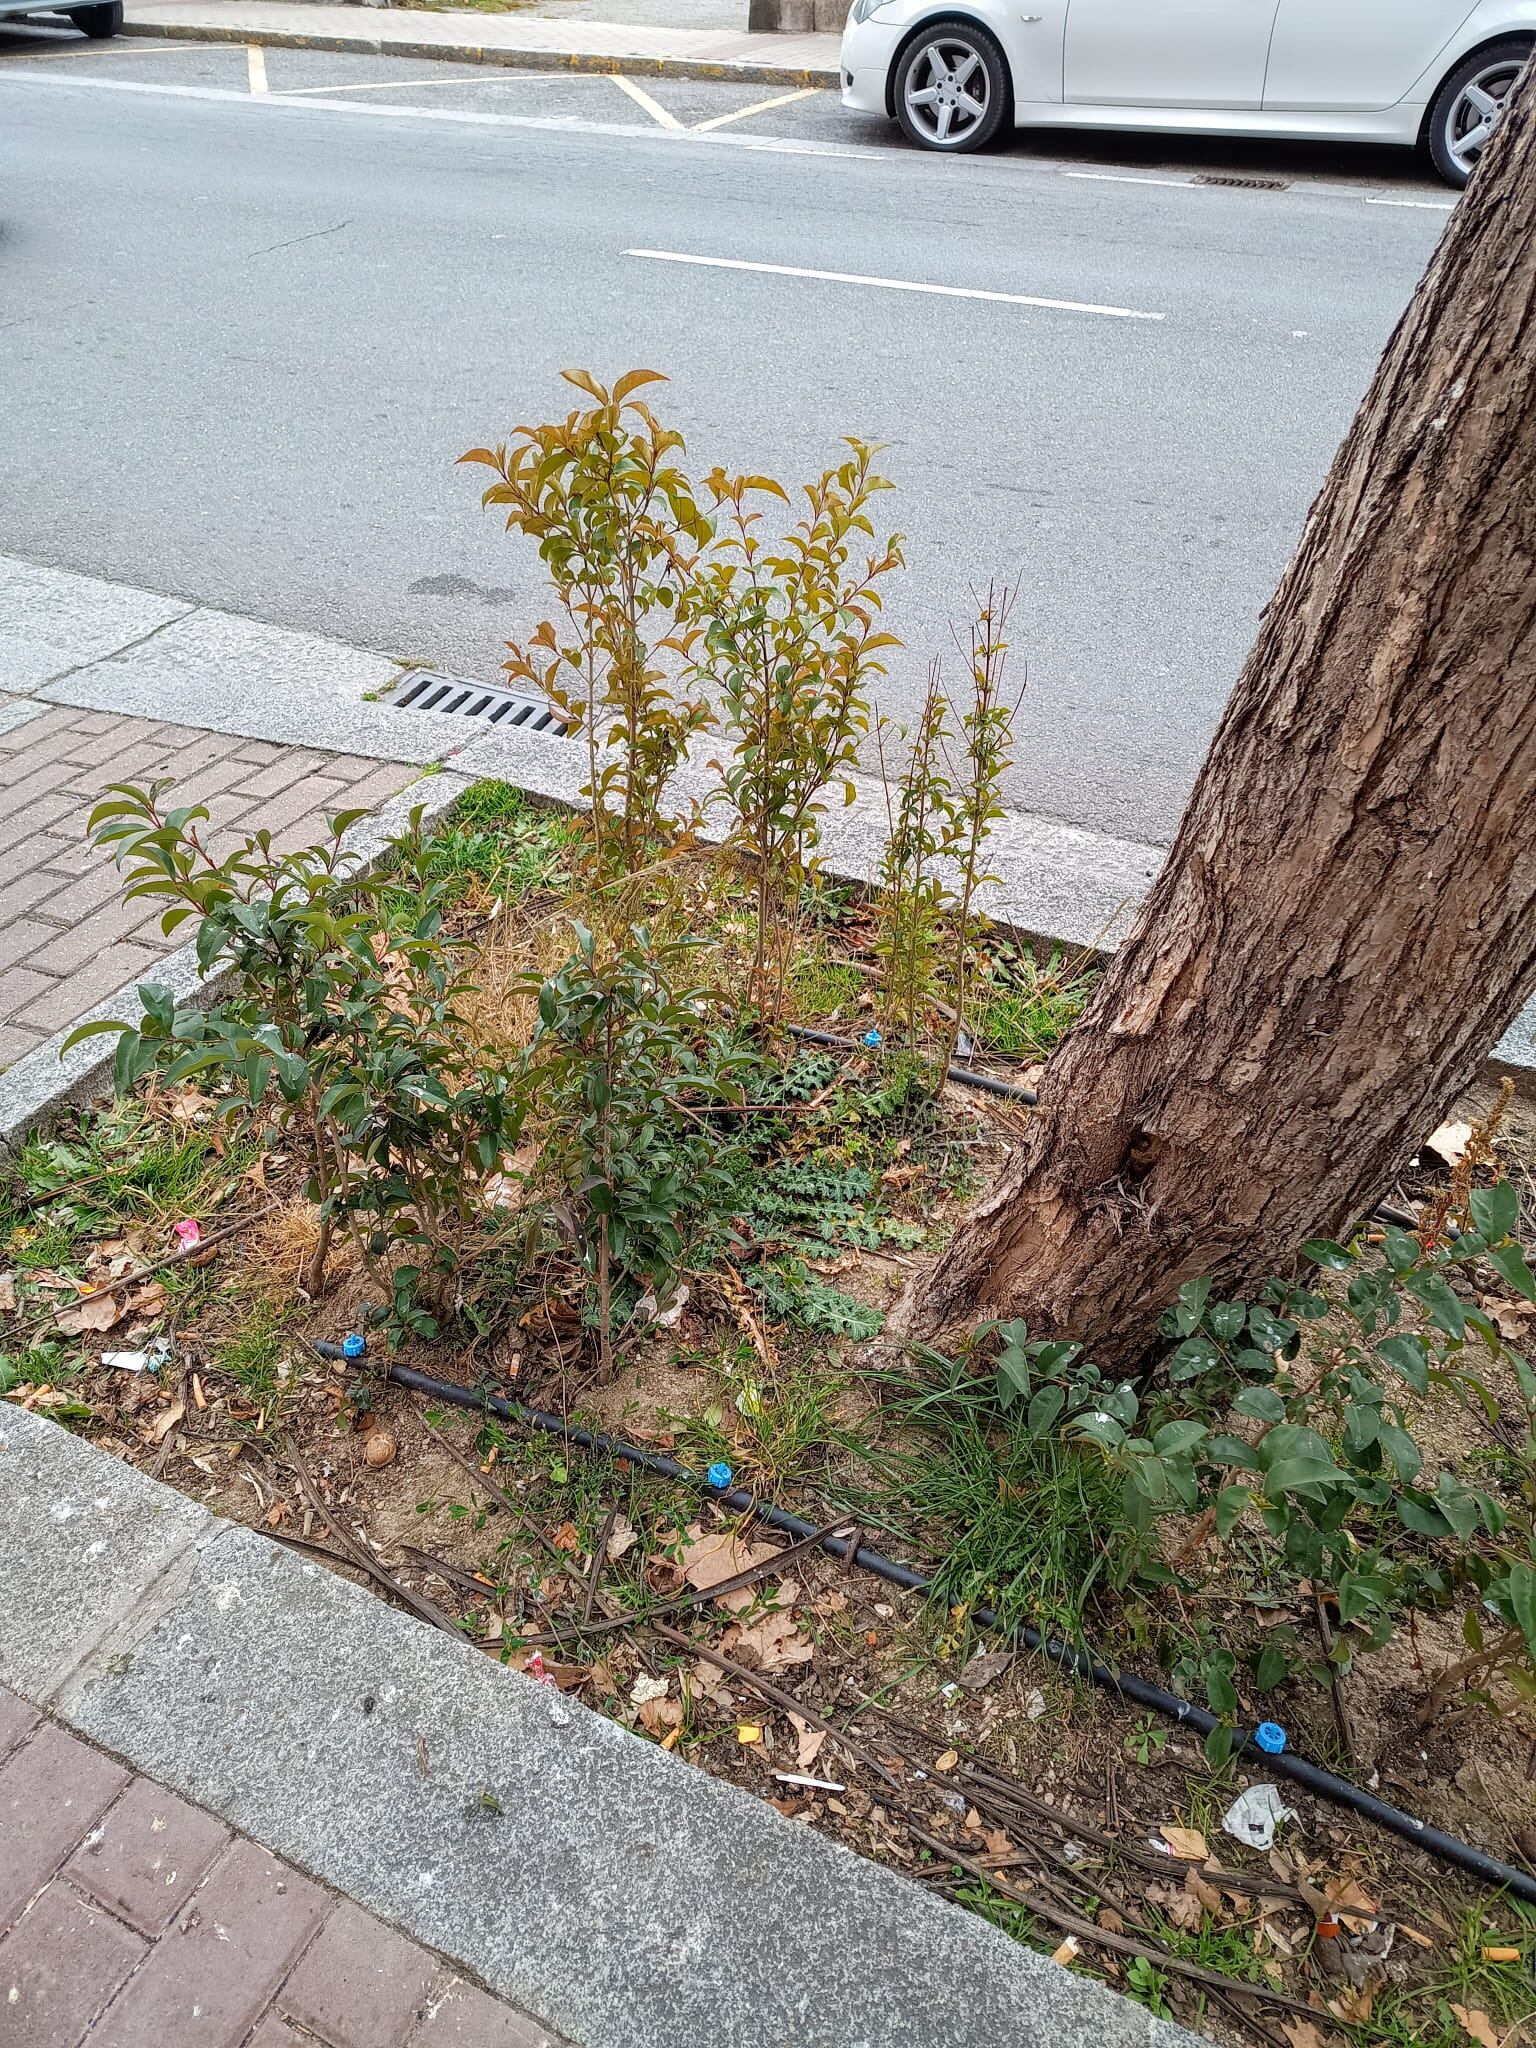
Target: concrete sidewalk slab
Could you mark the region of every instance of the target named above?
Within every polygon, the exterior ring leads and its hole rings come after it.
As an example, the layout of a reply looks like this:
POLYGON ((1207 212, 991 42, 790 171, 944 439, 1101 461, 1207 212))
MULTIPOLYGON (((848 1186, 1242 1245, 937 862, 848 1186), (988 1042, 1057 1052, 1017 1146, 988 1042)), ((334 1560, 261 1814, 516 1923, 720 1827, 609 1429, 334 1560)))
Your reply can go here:
POLYGON ((0 1403, 0 1574, 12 1623, 0 1636, 0 1678, 94 1742, 465 1968, 501 1996, 587 2048, 663 2048, 707 2040, 717 2048, 991 2048, 1192 2048, 1193 2036, 1014 1942, 989 1924, 782 1816, 758 1801, 255 1533, 224 1524, 48 1421, 0 1403), (147 1584, 132 1612, 99 1607, 82 1588, 96 1527, 58 1504, 106 1494, 109 1484, 125 1522, 163 1512, 195 1518, 196 1532, 147 1584), (37 1684, 65 1627, 92 1648, 51 1691, 37 1684))
POLYGON ((124 33, 190 40, 227 41, 546 68, 625 72, 791 85, 836 85, 840 37, 830 34, 782 35, 516 13, 505 14, 326 4, 326 0, 129 0, 124 33))
POLYGON ((249 2038, 257 2048, 524 2048, 558 2048, 550 2034, 346 1900, 336 1898, 215 1818, 33 1712, 20 1696, 0 1688, 0 1837, 7 1851, 0 1873, 0 2048, 216 2048, 249 2038))

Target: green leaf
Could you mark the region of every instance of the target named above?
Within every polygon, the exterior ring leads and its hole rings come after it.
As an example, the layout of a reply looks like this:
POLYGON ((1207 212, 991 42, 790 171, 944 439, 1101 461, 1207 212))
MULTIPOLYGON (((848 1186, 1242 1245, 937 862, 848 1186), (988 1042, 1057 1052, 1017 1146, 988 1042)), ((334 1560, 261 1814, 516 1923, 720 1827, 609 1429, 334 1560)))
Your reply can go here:
POLYGON ((1434 1322, 1452 1336, 1459 1338, 1464 1335, 1465 1319, 1463 1304, 1439 1273, 1432 1271, 1419 1271, 1405 1276, 1404 1285, 1429 1311, 1434 1322))
POLYGON ((1153 1447, 1160 1458, 1168 1458, 1180 1455, 1205 1439, 1208 1433, 1205 1425, 1192 1419, 1175 1419, 1156 1429, 1153 1439, 1153 1447))
POLYGON ((1376 1347, 1378 1355, 1401 1375, 1415 1392, 1421 1395, 1427 1394, 1429 1385, 1429 1353, 1424 1341, 1415 1334, 1383 1339, 1376 1347))
POLYGON ((68 1051, 77 1044, 91 1037, 109 1032, 123 1033, 132 1032, 134 1027, 121 1020, 101 1019, 78 1026, 69 1033, 61 1048, 61 1054, 68 1051))
POLYGON ((1409 1273, 1417 1266, 1423 1255, 1418 1239, 1389 1224, 1384 1231, 1384 1249, 1388 1264, 1395 1274, 1402 1275, 1409 1273))
POLYGON ((1485 1254, 1489 1263, 1494 1266, 1506 1283, 1526 1299, 1536 1300, 1536 1279, 1532 1276, 1520 1246, 1511 1243, 1489 1247, 1485 1254))
POLYGON ((1027 1425, 1031 1435, 1042 1436, 1049 1432, 1065 1407, 1066 1395, 1059 1386, 1053 1384, 1040 1388, 1031 1401, 1027 1413, 1027 1425))
POLYGON ((1536 1570, 1528 1563, 1518 1563, 1510 1568, 1508 1583, 1511 1610, 1532 1653, 1536 1655, 1536 1570))
POLYGON ((1286 1413, 1283 1398, 1271 1387, 1251 1386, 1241 1389, 1233 1403, 1233 1412, 1270 1424, 1282 1422, 1286 1413))
POLYGON ((1289 1660, 1282 1645, 1270 1640, 1261 1650, 1254 1666, 1254 1683, 1260 1691, 1268 1691, 1281 1682, 1287 1673, 1289 1660))
POLYGON ((1228 1344, 1241 1335, 1247 1318, 1247 1308, 1242 1302, 1218 1302, 1211 1305, 1208 1312, 1208 1321, 1213 1335, 1220 1342, 1228 1344))
POLYGON ((1413 1484, 1422 1466, 1422 1457, 1414 1441, 1407 1431, 1396 1425, 1383 1423, 1379 1429, 1378 1440, 1391 1458, 1396 1471, 1405 1484, 1413 1484))
POLYGON ((1298 1456, 1279 1459, 1265 1473, 1263 1491, 1266 1498, 1273 1501, 1300 1488, 1337 1486, 1351 1483, 1349 1475, 1331 1461, 1313 1457, 1298 1456))
POLYGON ((1354 1255, 1346 1248, 1334 1241, 1326 1239, 1312 1239, 1302 1246, 1302 1255, 1313 1263, 1330 1270, 1347 1270, 1355 1264, 1354 1255))
POLYGON ((1238 1485, 1223 1487, 1217 1495, 1214 1507, 1215 1530, 1219 1538, 1225 1539, 1251 1505, 1253 1496, 1249 1488, 1238 1485))
POLYGON ((1479 1231, 1491 1245, 1513 1236, 1519 1226, 1519 1205, 1517 1191, 1509 1181, 1501 1180, 1490 1187, 1473 1187, 1470 1202, 1473 1218, 1479 1231))
POLYGON ((1442 1538, 1450 1533, 1450 1524, 1444 1515, 1432 1504, 1411 1495, 1402 1495, 1396 1503, 1396 1511, 1404 1526, 1414 1533, 1432 1539, 1442 1538))

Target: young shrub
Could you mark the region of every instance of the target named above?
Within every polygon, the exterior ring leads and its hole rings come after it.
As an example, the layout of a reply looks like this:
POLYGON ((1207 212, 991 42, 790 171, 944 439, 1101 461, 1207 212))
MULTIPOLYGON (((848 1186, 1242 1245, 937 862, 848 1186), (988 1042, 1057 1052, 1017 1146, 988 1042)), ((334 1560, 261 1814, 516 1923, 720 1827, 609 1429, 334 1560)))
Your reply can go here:
POLYGON ((230 991, 207 1011, 178 1007, 169 988, 144 985, 140 1022, 105 1021, 80 1027, 68 1044, 98 1032, 118 1033, 113 1080, 122 1095, 153 1069, 171 1086, 194 1076, 226 1087, 225 1118, 240 1131, 303 1148, 321 1223, 304 1282, 311 1295, 320 1293, 334 1228, 339 1222, 352 1235, 386 1301, 393 1331, 432 1336, 466 1240, 484 1228, 483 1189, 518 1143, 525 1111, 518 1080, 473 1044, 458 1005, 471 989, 461 970, 461 944, 442 930, 442 885, 425 880, 419 812, 385 864, 368 874, 344 845, 344 832, 365 812, 340 812, 320 846, 279 855, 263 830, 217 859, 199 833, 209 814, 203 806, 165 808, 164 783, 114 786, 92 813, 88 829, 128 872, 125 900, 163 898, 167 933, 196 918, 196 954, 202 970, 231 969, 230 991))
POLYGON ((955 893, 950 1001, 954 1012, 944 1066, 952 1063, 971 1003, 972 940, 976 891, 996 878, 984 871, 985 843, 994 824, 1005 814, 1001 793, 1002 779, 1011 763, 1012 731, 1023 689, 1009 702, 1004 689, 1008 649, 1007 630, 1014 594, 1008 587, 989 586, 971 627, 969 644, 970 698, 960 720, 960 763, 954 772, 955 794, 951 809, 951 853, 960 870, 955 893))
POLYGON ((893 794, 887 766, 887 744, 908 739, 905 728, 893 734, 889 720, 878 720, 875 735, 885 794, 888 830, 880 866, 876 950, 883 967, 883 1007, 887 1022, 901 1027, 909 1046, 917 1040, 922 1002, 934 993, 945 918, 955 903, 940 866, 941 857, 950 851, 958 836, 957 793, 949 778, 946 747, 951 709, 942 685, 941 664, 935 659, 908 758, 893 794))
POLYGON ((536 541, 563 609, 563 627, 545 620, 524 644, 509 643, 508 676, 542 690, 586 740, 594 856, 600 874, 633 874, 680 825, 667 807, 667 792, 692 737, 709 720, 706 702, 680 694, 673 679, 692 659, 700 629, 699 558, 711 538, 711 523, 675 458, 685 447, 681 435, 663 426, 635 392, 664 378, 652 371, 631 370, 608 390, 583 370, 561 373, 595 402, 555 423, 517 428, 510 445, 470 450, 459 460, 491 468, 499 480, 484 491, 482 504, 506 507, 506 527, 536 541))
POLYGON ((724 793, 738 818, 736 841, 755 864, 758 918, 750 984, 763 1012, 776 1015, 782 999, 800 894, 815 868, 815 849, 828 789, 841 778, 845 804, 855 800, 851 772, 870 721, 868 688, 885 669, 880 655, 900 642, 878 626, 883 581, 903 562, 898 537, 876 545, 869 506, 889 484, 872 470, 876 449, 850 438, 851 456, 805 489, 806 513, 791 534, 772 542, 762 535, 758 496, 790 503, 782 487, 771 479, 714 472, 708 479, 721 529, 700 580, 707 618, 697 672, 717 690, 725 717, 724 793))
POLYGON ((554 1208, 568 1223, 595 1288, 602 1377, 610 1379, 614 1366, 614 1301, 621 1282, 633 1299, 648 1288, 664 1305, 675 1291, 686 1246, 686 1220, 708 1214, 734 1187, 722 1143, 700 1113, 700 1103, 742 1100, 738 1077, 755 1063, 754 1056, 713 1042, 707 1016, 720 998, 686 978, 701 941, 656 942, 644 928, 633 929, 622 946, 607 945, 578 923, 575 950, 557 974, 537 985, 538 1024, 532 1051, 532 1083, 550 1128, 542 1163, 563 1191, 554 1208))

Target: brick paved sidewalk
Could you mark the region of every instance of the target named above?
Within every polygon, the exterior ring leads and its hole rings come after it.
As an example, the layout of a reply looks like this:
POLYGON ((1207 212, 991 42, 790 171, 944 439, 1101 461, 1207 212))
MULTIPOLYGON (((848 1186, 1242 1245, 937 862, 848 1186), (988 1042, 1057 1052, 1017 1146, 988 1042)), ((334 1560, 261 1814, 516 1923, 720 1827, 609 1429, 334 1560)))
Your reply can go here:
MULTIPOLYGON (((345 808, 375 808, 420 772, 410 766, 261 742, 115 714, 51 707, 0 733, 0 1071, 82 1015, 95 1003, 144 974, 188 936, 184 931, 168 940, 158 928, 165 904, 120 902, 121 875, 84 837, 88 812, 109 783, 173 776, 176 803, 204 803, 211 813, 216 847, 265 826, 281 851, 312 843, 324 833, 324 815, 345 808)), ((0 701, 0 728, 10 705, 0 701)))
POLYGON ((142 1775, 135 1775, 0 1687, 0 2048, 314 2048, 559 2048, 542 2027, 454 1974, 438 1958, 142 1775))

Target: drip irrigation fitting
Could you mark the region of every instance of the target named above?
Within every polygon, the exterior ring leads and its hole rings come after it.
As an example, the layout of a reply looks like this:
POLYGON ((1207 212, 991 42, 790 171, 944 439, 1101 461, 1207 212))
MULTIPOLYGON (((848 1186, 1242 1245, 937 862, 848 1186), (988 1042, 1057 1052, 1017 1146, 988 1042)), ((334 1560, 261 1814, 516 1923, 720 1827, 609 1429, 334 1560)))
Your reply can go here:
MULTIPOLYGON (((387 1365, 386 1377, 403 1388, 449 1404, 524 1424, 585 1450, 599 1453, 692 1488, 797 1540, 817 1534, 817 1525, 771 1504, 761 1503, 749 1489, 716 1486, 670 1457, 572 1424, 555 1415, 500 1396, 480 1393, 402 1365, 387 1365)), ((1420 1849, 1529 1904, 1536 1905, 1536 1878, 1425 1822, 1293 1752, 1267 1753, 1253 1735, 1237 1735, 1232 1752, 1306 1789, 1319 1798, 1352 1811, 1420 1849)), ((1205 1736, 1221 1724, 1209 1712, 1134 1674, 1118 1673, 1085 1652, 1043 1634, 1031 1624, 1009 1624, 987 1607, 972 1609, 975 1623, 1043 1655, 1059 1668, 1205 1736)), ((904 1589, 931 1595, 934 1580, 850 1538, 823 1536, 819 1546, 829 1554, 904 1589)), ((342 1345, 319 1342, 313 1347, 322 1358, 344 1358, 342 1345)))
MULTIPOLYGON (((946 1070, 948 1078, 958 1083, 987 1093, 1033 1106, 1039 1101, 1035 1090, 956 1064, 949 1064, 946 1070)), ((788 1025, 789 1034, 800 1041, 851 1052, 861 1052, 867 1049, 867 1042, 861 1043, 807 1027, 788 1025)))

